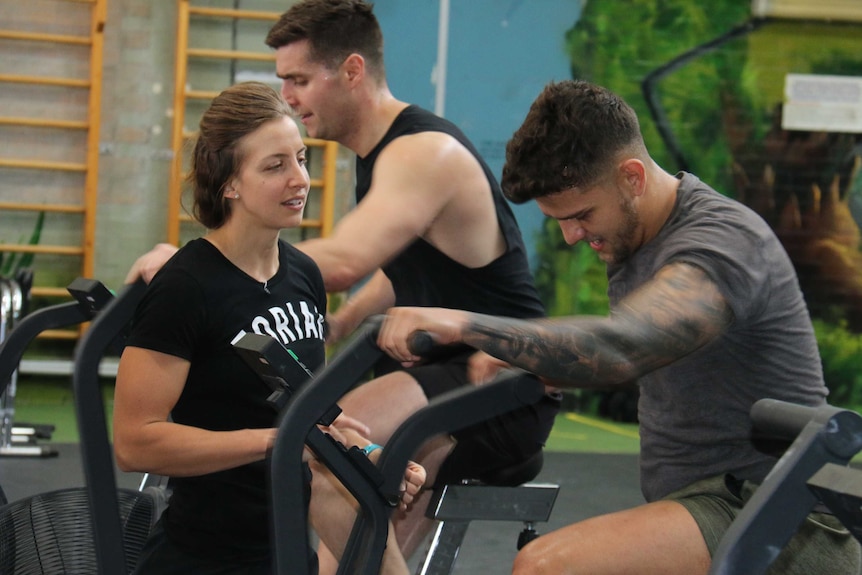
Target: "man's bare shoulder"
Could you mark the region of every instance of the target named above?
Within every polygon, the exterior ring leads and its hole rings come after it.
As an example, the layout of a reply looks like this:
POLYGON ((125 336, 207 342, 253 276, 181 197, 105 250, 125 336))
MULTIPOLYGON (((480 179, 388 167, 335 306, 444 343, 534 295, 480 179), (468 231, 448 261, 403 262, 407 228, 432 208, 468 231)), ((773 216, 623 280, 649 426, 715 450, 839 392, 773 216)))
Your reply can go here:
POLYGON ((407 162, 421 164, 426 164, 430 161, 441 162, 449 162, 461 160, 468 158, 475 159, 468 149, 453 136, 443 132, 435 131, 426 131, 418 133, 403 135, 394 139, 382 149, 378 158, 378 162, 407 162))
POLYGON ((453 136, 440 132, 423 132, 397 138, 382 151, 376 164, 370 195, 376 193, 390 197, 397 194, 399 203, 409 198, 413 209, 418 203, 424 206, 425 221, 419 235, 438 249, 460 263, 469 267, 485 266, 504 251, 505 245, 498 223, 489 178, 478 159, 453 136))
POLYGON ((460 195, 459 190, 464 191, 471 195, 478 188, 483 190, 483 196, 489 192, 488 178, 480 162, 467 148, 451 135, 440 132, 423 132, 398 137, 390 143, 381 151, 375 164, 372 186, 385 187, 392 183, 397 183, 400 187, 406 180, 414 191, 444 194, 451 198, 450 194, 460 195))

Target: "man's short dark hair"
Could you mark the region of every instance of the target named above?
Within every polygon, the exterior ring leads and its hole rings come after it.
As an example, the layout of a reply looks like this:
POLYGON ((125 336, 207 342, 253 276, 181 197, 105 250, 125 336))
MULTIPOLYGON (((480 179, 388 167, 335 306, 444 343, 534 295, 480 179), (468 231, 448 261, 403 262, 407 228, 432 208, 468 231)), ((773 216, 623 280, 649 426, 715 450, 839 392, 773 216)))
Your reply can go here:
POLYGON ((335 69, 353 52, 363 57, 371 74, 380 80, 385 77, 383 54, 383 36, 378 22, 373 12, 373 4, 359 0, 302 0, 288 9, 271 29, 265 41, 268 46, 275 49, 306 39, 311 47, 309 55, 312 61, 323 63, 328 69, 335 69))
POLYGON ((586 82, 572 80, 548 84, 533 103, 523 123, 508 143, 501 184, 506 197, 517 204, 574 188, 586 188, 598 182, 612 167, 619 152, 633 145, 644 146, 635 111, 618 96, 606 89, 586 82))

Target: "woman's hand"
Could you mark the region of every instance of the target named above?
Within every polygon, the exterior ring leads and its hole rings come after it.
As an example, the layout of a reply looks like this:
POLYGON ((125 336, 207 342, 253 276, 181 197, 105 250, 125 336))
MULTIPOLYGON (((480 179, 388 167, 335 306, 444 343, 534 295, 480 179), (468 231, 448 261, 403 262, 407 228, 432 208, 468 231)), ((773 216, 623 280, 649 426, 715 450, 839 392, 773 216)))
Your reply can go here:
MULTIPOLYGON (((399 509, 406 512, 410 507, 420 492, 425 483, 427 474, 423 466, 417 463, 409 461, 405 470, 404 478, 401 484, 401 499, 399 503, 399 509)), ((342 417, 355 422, 356 420, 342 414, 334 421, 332 426, 320 428, 347 447, 353 446, 361 448, 368 446, 371 442, 351 427, 344 427, 336 424, 341 423, 342 417)), ((368 456, 369 460, 376 463, 380 456, 382 449, 374 449, 368 456)), ((303 459, 307 461, 304 454, 303 459)))
POLYGON ((350 430, 365 438, 370 437, 371 431, 369 427, 364 423, 342 412, 333 422, 331 427, 336 427, 343 432, 350 430))

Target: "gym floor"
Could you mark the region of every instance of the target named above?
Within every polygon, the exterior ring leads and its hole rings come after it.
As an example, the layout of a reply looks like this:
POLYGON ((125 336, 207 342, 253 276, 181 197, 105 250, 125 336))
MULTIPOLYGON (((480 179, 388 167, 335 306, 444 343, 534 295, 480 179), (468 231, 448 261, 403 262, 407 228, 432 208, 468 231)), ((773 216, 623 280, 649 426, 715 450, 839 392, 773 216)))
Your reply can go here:
MULTIPOLYGON (((636 424, 624 424, 569 411, 558 416, 547 445, 544 468, 534 482, 558 484, 561 488, 548 523, 535 525, 540 534, 589 517, 634 506, 643 502, 638 483, 638 438, 636 424)), ((20 381, 16 401, 16 422, 51 423, 56 428, 51 440, 38 442, 56 449, 58 456, 41 458, 19 457, 0 457, 0 482, 9 500, 13 501, 34 494, 84 484, 71 392, 67 383, 62 381, 33 381, 20 381)), ((518 523, 477 521, 470 526, 456 563, 454 574, 486 573, 492 575, 509 573, 515 556, 518 537, 523 526, 518 523)), ((117 486, 134 489, 138 487, 142 475, 117 472, 117 486)), ((111 411, 112 387, 104 386, 108 417, 111 411)), ((425 550, 421 548, 410 564, 413 572, 425 550)), ((862 454, 853 461, 852 466, 862 468, 862 454)))
MULTIPOLYGON (((587 517, 639 504, 642 500, 637 479, 637 455, 630 453, 617 454, 548 451, 546 455, 544 469, 535 481, 558 484, 561 488, 549 522, 536 525, 538 532, 543 533, 587 517)), ((60 455, 49 458, 0 458, 0 475, 3 487, 10 501, 34 494, 61 488, 84 485, 80 462, 80 452, 77 444, 53 444, 60 455)), ((509 573, 516 553, 516 544, 523 525, 515 523, 477 521, 470 525, 453 573, 460 574, 486 573, 490 575, 509 573)), ((137 488, 141 475, 118 472, 117 481, 120 487, 137 488)), ((410 564, 413 569, 420 559, 416 557, 410 564)), ((417 555, 424 553, 423 547, 417 555)))
MULTIPOLYGON (((635 425, 617 423, 567 411, 558 417, 546 450, 544 468, 534 482, 558 484, 561 488, 548 523, 535 525, 540 534, 589 517, 634 506, 643 502, 638 483, 637 456, 637 430, 635 425)), ((54 414, 58 419, 28 419, 34 422, 50 421, 56 423, 58 434, 49 442, 41 442, 56 449, 58 456, 45 458, 0 457, 0 482, 10 502, 36 493, 84 485, 76 433, 64 427, 75 424, 70 405, 44 405, 44 395, 41 403, 27 399, 19 410, 19 415, 54 414)), ((491 575, 509 573, 516 553, 516 544, 523 525, 516 523, 477 521, 470 526, 453 572, 457 574, 485 573, 491 575)), ((117 472, 117 486, 134 489, 138 487, 142 475, 117 472)), ((426 548, 421 548, 410 564, 413 572, 426 548)), ((857 457, 852 466, 862 468, 862 462, 857 457)), ((19 398, 24 399, 30 397, 26 390, 19 398)))
MULTIPOLYGON (((534 481, 561 485, 560 491, 548 524, 535 525, 541 534, 591 516, 636 505, 643 501, 638 484, 637 459, 637 425, 621 424, 574 413, 561 413, 549 440, 543 471, 534 481)), ((59 382, 24 382, 19 382, 16 404, 16 422, 50 423, 56 427, 52 439, 40 443, 53 447, 59 453, 55 458, 0 457, 0 482, 10 502, 39 492, 84 485, 71 393, 67 385, 59 382)), ((455 574, 481 573, 496 574, 509 573, 516 551, 518 536, 523 526, 517 523, 478 521, 470 526, 456 564, 455 574)), ((116 472, 119 487, 137 488, 141 475, 116 472)), ((111 390, 106 387, 106 403, 110 414, 111 390)), ((414 569, 420 558, 415 557, 411 564, 414 569)), ((418 556, 425 552, 421 547, 418 556)))

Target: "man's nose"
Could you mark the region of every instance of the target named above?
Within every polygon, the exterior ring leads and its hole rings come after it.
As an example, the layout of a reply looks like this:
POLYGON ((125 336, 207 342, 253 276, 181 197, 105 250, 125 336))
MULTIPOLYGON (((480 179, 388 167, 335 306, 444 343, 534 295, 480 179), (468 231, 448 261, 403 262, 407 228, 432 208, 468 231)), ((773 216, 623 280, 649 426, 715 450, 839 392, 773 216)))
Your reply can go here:
POLYGON ((281 94, 286 103, 292 107, 296 107, 297 101, 294 95, 294 92, 292 87, 288 81, 282 81, 281 94))
POLYGON ((568 220, 566 221, 560 221, 559 223, 565 242, 570 245, 573 245, 584 239, 586 232, 577 220, 568 220))

